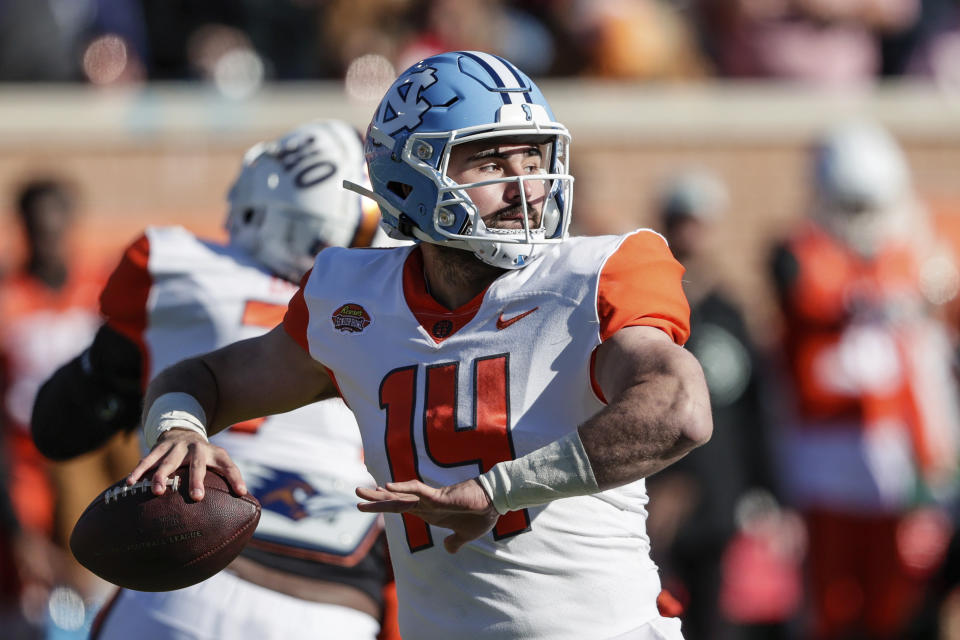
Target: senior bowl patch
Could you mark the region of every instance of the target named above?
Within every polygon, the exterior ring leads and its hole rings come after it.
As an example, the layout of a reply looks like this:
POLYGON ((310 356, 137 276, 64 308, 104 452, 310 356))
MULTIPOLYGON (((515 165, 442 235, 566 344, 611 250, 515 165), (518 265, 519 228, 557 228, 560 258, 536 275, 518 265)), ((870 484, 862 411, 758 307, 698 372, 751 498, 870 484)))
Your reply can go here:
POLYGON ((371 322, 371 317, 362 306, 354 303, 346 303, 338 308, 332 315, 331 319, 335 329, 342 332, 349 333, 358 333, 363 331, 371 322))

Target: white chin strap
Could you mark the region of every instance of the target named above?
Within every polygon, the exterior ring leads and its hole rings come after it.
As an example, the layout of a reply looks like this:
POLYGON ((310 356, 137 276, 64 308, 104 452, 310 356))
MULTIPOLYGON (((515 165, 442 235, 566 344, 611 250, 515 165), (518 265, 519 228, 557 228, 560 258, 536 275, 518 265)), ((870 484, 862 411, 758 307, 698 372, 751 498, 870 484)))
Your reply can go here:
POLYGON ((517 269, 527 266, 539 255, 536 244, 504 243, 476 240, 447 240, 439 243, 415 226, 412 230, 414 236, 421 241, 471 252, 481 261, 492 266, 505 269, 517 269))
POLYGON ((476 242, 468 240, 464 242, 477 258, 486 263, 493 266, 506 269, 518 269, 526 266, 536 258, 539 254, 537 245, 531 244, 490 242, 489 240, 476 242))

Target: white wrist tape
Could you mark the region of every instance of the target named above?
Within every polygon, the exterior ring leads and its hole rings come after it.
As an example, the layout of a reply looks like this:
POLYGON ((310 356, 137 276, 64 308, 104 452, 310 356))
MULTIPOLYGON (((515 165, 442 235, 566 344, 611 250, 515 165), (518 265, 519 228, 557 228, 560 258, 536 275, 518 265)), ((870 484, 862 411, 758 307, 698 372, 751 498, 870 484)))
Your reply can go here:
POLYGON ((600 490, 578 432, 574 431, 562 438, 515 460, 501 462, 495 465, 487 472, 479 476, 478 480, 490 498, 494 507, 500 514, 550 502, 560 498, 592 494, 600 490))
POLYGON ((181 392, 164 393, 155 400, 148 411, 143 424, 143 434, 148 447, 153 448, 162 433, 176 428, 190 430, 198 433, 207 439, 205 424, 206 420, 205 413, 199 402, 191 395, 181 392))

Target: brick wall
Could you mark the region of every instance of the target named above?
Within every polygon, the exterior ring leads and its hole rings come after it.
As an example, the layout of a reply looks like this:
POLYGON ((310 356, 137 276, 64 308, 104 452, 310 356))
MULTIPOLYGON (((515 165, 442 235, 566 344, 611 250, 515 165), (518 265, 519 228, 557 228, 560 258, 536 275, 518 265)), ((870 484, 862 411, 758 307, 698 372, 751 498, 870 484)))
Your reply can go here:
MULTIPOLYGON (((576 84, 546 87, 547 95, 557 94, 553 109, 573 132, 573 164, 576 177, 574 231, 578 233, 620 232, 637 226, 655 226, 652 207, 659 184, 676 169, 693 166, 711 169, 729 184, 732 205, 718 232, 716 265, 736 295, 749 307, 751 324, 762 339, 773 322, 765 264, 769 244, 801 217, 807 196, 805 148, 813 133, 838 117, 864 112, 887 123, 905 147, 918 189, 953 230, 952 212, 960 212, 960 120, 949 104, 940 104, 936 94, 925 90, 828 100, 802 93, 723 89, 692 93, 603 86, 594 91, 577 91, 576 84)), ((244 150, 252 143, 322 113, 363 124, 371 108, 345 105, 334 88, 320 87, 313 92, 283 93, 264 97, 265 103, 249 105, 226 126, 211 126, 211 118, 190 117, 193 112, 210 108, 201 96, 180 93, 150 107, 157 123, 143 131, 144 107, 119 104, 104 112, 101 98, 85 92, 31 96, 28 89, 0 95, 0 209, 7 209, 0 228, 0 244, 6 265, 16 260, 17 242, 8 211, 13 186, 32 173, 53 172, 73 180, 81 190, 83 216, 80 232, 84 250, 108 261, 147 224, 182 224, 205 235, 218 235, 225 212, 225 194, 244 150), (30 104, 42 105, 46 112, 34 116, 30 104)))

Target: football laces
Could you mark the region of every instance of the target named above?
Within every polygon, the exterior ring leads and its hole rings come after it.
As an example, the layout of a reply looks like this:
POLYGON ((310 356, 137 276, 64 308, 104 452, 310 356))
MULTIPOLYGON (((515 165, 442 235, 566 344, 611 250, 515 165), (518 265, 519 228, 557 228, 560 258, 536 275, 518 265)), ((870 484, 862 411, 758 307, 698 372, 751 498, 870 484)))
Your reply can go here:
MULTIPOLYGON (((143 479, 132 485, 123 484, 114 488, 107 490, 104 497, 104 502, 108 504, 115 500, 119 501, 119 499, 128 495, 134 495, 141 492, 145 492, 149 491, 153 481, 143 479)), ((179 475, 172 478, 167 478, 165 482, 165 486, 171 487, 173 491, 179 490, 180 480, 179 475)))

